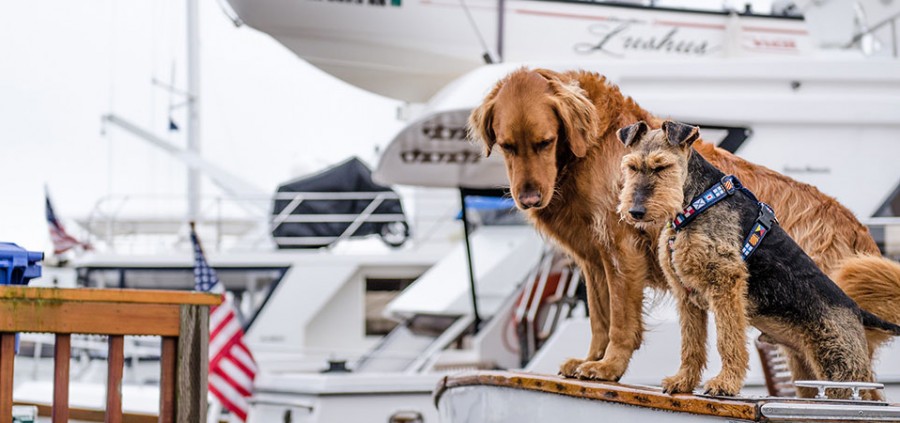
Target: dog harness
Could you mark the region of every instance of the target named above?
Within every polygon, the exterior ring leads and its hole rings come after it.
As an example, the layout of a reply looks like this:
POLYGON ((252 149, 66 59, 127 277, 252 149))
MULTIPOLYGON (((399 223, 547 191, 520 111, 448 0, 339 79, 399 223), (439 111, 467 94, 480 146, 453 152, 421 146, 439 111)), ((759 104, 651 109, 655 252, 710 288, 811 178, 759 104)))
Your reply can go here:
MULTIPOLYGON (((755 252, 773 225, 778 223, 775 213, 771 207, 760 201, 756 197, 748 188, 744 187, 734 175, 727 175, 719 182, 692 200, 690 204, 669 223, 676 232, 682 229, 696 218, 696 216, 722 200, 740 191, 756 202, 759 208, 759 214, 749 233, 745 237, 741 251, 741 257, 745 261, 755 252)), ((674 252, 675 237, 671 237, 668 241, 670 252, 674 252)))

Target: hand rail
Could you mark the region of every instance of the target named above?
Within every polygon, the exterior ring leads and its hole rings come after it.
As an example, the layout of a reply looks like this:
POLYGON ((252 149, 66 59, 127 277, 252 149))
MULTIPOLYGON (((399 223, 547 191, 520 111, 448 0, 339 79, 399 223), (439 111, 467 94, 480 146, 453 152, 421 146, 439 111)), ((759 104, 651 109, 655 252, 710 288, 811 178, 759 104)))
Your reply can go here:
POLYGON ((162 336, 160 367, 160 401, 159 422, 190 421, 205 421, 207 389, 209 326, 208 319, 209 307, 219 304, 221 297, 211 294, 152 290, 85 289, 59 289, 12 286, 0 286, 0 423, 12 423, 15 332, 55 333, 56 337, 52 422, 67 422, 70 416, 68 402, 69 368, 72 333, 108 335, 108 364, 106 422, 122 422, 121 387, 124 362, 124 335, 162 336))
POLYGON ((851 39, 845 46, 845 48, 850 48, 855 44, 862 40, 862 38, 873 33, 878 30, 887 25, 891 25, 891 41, 893 57, 898 58, 897 31, 896 27, 898 18, 900 18, 900 11, 891 16, 872 26, 854 35, 851 39))

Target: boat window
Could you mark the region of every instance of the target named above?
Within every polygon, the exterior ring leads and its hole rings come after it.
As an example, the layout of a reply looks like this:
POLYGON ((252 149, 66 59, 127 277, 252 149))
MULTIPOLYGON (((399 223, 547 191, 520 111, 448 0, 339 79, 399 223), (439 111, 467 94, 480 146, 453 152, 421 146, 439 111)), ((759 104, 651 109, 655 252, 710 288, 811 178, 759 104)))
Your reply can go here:
POLYGON ((883 254, 896 259, 900 259, 900 182, 877 210, 873 217, 868 223, 869 230, 883 254))
MULTIPOLYGON (((122 288, 184 290, 193 290, 194 286, 193 268, 95 268, 78 268, 78 285, 93 288, 122 288)), ((250 325, 287 269, 283 268, 232 268, 216 267, 216 273, 231 295, 238 310, 238 316, 245 329, 250 325)))
MULTIPOLYGON (((731 12, 723 7, 722 2, 688 2, 672 0, 553 0, 538 0, 545 1, 572 3, 582 3, 601 6, 669 12, 700 13, 722 15, 726 15, 731 12)), ((802 12, 793 2, 775 2, 768 9, 754 8, 751 2, 747 2, 735 11, 743 16, 752 16, 794 19, 803 19, 802 12)))
POLYGON ((898 184, 892 193, 876 212, 874 216, 877 217, 900 217, 900 184, 898 184))
POLYGON ((752 134, 752 130, 747 127, 726 126, 698 124, 693 124, 700 127, 701 138, 706 142, 713 144, 732 153, 736 153, 744 143, 752 134))
POLYGON ((365 327, 366 335, 386 335, 397 326, 397 322, 384 316, 384 310, 388 303, 394 299, 398 295, 416 279, 414 278, 393 278, 389 279, 367 278, 366 282, 365 305, 365 327))

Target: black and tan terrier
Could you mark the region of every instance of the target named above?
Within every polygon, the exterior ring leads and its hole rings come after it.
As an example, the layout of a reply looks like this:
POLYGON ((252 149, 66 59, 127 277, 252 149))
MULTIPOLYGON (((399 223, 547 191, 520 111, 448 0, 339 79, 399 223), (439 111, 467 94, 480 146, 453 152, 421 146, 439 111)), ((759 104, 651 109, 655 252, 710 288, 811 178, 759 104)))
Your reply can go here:
MULTIPOLYGON (((878 329, 900 336, 900 327, 884 321, 862 309, 819 269, 810 258, 778 225, 770 208, 756 199, 737 179, 718 170, 690 147, 699 135, 697 127, 666 120, 661 129, 651 130, 644 121, 619 130, 618 137, 629 149, 622 162, 624 181, 618 210, 623 220, 640 228, 658 228, 664 224, 659 241, 659 261, 671 290, 678 301, 682 334, 681 365, 676 375, 663 379, 662 386, 667 393, 690 392, 698 385, 706 363, 707 309, 714 314, 717 331, 717 346, 722 359, 722 371, 705 384, 707 394, 731 396, 739 394, 749 365, 746 329, 751 324, 786 348, 792 363, 807 363, 817 380, 871 382, 873 375, 863 327, 878 329)), ((838 396, 849 396, 849 392, 834 392, 838 396)), ((878 398, 877 394, 868 393, 865 398, 878 398)))

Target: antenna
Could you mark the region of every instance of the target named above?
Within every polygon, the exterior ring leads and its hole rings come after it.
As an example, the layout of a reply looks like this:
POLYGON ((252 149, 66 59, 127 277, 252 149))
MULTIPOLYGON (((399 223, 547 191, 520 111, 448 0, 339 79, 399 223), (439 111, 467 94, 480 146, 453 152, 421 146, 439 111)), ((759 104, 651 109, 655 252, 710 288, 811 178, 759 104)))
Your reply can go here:
MULTIPOLYGON (((187 27, 186 39, 187 43, 187 119, 186 129, 187 147, 187 152, 199 157, 201 152, 200 111, 199 103, 200 95, 200 70, 199 47, 199 17, 198 0, 186 0, 187 6, 187 13, 186 17, 187 27)), ((200 170, 195 167, 189 167, 187 181, 188 220, 197 221, 200 217, 200 201, 201 189, 200 170)))

